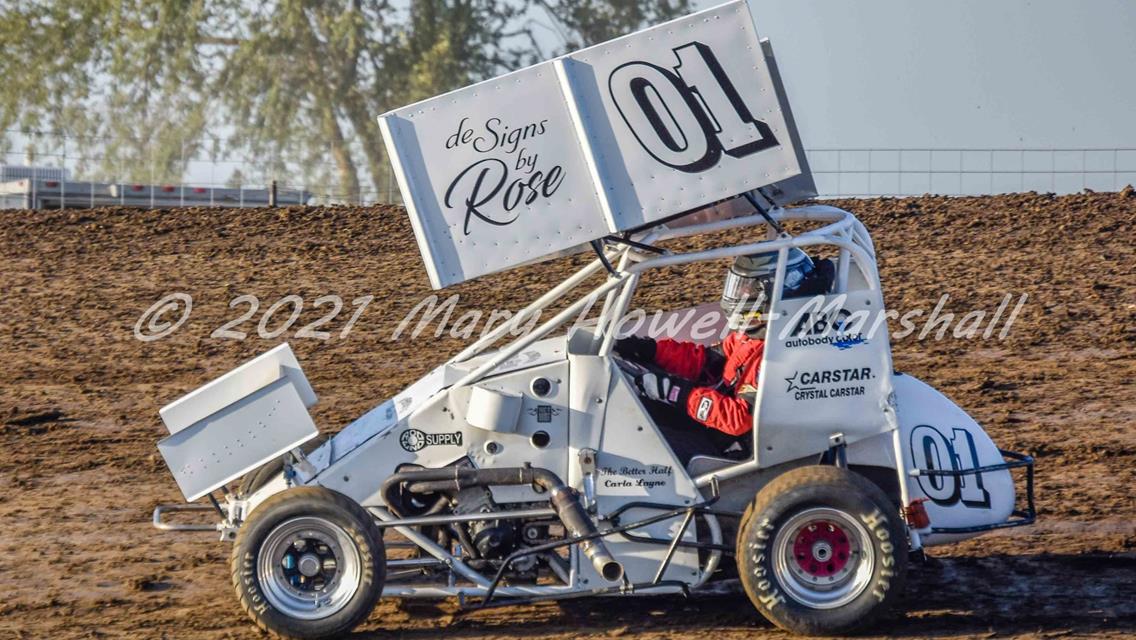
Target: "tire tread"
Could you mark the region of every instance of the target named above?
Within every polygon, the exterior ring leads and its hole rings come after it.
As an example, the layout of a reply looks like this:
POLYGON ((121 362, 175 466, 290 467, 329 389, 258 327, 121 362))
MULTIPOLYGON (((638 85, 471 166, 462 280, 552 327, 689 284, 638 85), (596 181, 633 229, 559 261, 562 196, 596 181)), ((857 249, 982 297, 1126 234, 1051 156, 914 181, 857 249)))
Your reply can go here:
POLYGON ((903 591, 906 571, 906 530, 888 497, 882 489, 868 479, 856 473, 838 467, 823 465, 811 465, 790 470, 773 479, 759 491, 744 511, 735 547, 742 587, 751 602, 757 603, 759 599, 751 580, 747 580, 741 567, 746 552, 745 547, 757 515, 766 511, 775 500, 783 499, 786 494, 805 487, 821 485, 846 485, 850 483, 865 494, 876 505, 886 509, 891 533, 904 532, 893 543, 902 547, 897 549, 898 569, 887 602, 877 607, 850 627, 829 629, 819 624, 810 624, 800 621, 793 624, 781 618, 767 614, 759 609, 764 617, 777 626, 793 632, 814 635, 828 635, 848 633, 866 627, 886 612, 903 591))
POLYGON ((385 561, 385 555, 381 533, 374 524, 372 516, 356 502, 343 494, 319 486, 303 486, 289 489, 273 495, 260 504, 238 531, 230 558, 230 576, 241 608, 260 630, 274 637, 286 640, 314 640, 318 638, 334 638, 348 632, 367 617, 381 594, 385 561), (350 515, 364 525, 364 531, 358 531, 353 527, 347 530, 348 535, 352 536, 361 547, 369 541, 356 539, 360 535, 366 535, 372 538, 369 542, 380 561, 373 581, 380 585, 370 597, 371 601, 366 608, 368 613, 357 620, 353 620, 317 635, 292 633, 272 627, 255 609, 249 598, 247 589, 243 588, 241 574, 243 549, 249 542, 247 533, 250 529, 249 524, 259 514, 270 514, 278 504, 295 501, 311 501, 328 502, 350 515))

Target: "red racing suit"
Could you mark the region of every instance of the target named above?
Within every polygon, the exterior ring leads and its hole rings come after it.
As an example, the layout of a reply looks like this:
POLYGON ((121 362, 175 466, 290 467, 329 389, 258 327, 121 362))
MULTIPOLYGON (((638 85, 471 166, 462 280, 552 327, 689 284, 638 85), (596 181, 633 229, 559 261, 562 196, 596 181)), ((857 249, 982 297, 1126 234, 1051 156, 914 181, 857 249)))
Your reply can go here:
POLYGON ((698 382, 686 396, 684 409, 690 417, 703 424, 732 436, 744 435, 752 429, 753 422, 751 402, 757 387, 757 379, 764 351, 764 341, 736 331, 730 335, 720 344, 726 362, 719 377, 708 365, 708 349, 703 345, 666 339, 656 341, 654 363, 671 375, 698 382))

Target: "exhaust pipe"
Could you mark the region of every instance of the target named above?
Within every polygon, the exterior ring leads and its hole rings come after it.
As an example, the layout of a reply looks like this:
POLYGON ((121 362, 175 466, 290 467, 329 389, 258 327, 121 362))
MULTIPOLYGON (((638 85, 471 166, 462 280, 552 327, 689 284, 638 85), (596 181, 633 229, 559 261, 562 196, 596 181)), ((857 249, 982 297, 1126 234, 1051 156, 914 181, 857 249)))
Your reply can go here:
MULTIPOLYGON (((436 493, 446 491, 455 492, 472 487, 532 485, 548 491, 550 503, 569 535, 576 537, 596 535, 598 531, 580 501, 578 493, 564 484, 556 474, 544 468, 521 467, 490 469, 476 469, 468 467, 447 467, 438 469, 416 469, 393 474, 383 484, 381 492, 388 509, 401 517, 394 506, 399 502, 393 492, 405 483, 409 493, 436 493)), ((617 582, 623 579, 625 569, 613 557, 598 536, 579 543, 584 554, 591 562, 597 573, 609 582, 617 582)))
MULTIPOLYGON (((566 486, 561 485, 550 490, 550 503, 571 536, 580 537, 595 534, 597 530, 581 504, 577 492, 566 486)), ((612 556, 599 537, 582 541, 580 545, 583 552, 598 573, 608 582, 618 582, 623 578, 624 572, 622 565, 612 556)))

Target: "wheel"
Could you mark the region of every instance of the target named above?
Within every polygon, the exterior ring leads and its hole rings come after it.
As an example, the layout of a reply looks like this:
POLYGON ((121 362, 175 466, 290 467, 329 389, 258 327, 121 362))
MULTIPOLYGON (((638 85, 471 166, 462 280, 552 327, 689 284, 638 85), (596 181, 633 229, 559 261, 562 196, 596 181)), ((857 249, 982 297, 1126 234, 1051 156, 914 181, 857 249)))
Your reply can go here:
POLYGON ((279 637, 311 640, 337 637, 348 632, 367 618, 381 594, 385 573, 385 553, 381 533, 370 515, 349 497, 321 487, 298 487, 276 494, 257 507, 238 531, 231 559, 232 579, 241 605, 259 627, 279 637))
POLYGON ((905 527, 891 501, 876 485, 851 471, 829 466, 810 466, 787 471, 762 488, 743 516, 737 542, 738 572, 743 588, 758 611, 774 625, 796 633, 812 635, 839 635, 865 627, 892 606, 902 594, 906 573, 908 546, 905 527))

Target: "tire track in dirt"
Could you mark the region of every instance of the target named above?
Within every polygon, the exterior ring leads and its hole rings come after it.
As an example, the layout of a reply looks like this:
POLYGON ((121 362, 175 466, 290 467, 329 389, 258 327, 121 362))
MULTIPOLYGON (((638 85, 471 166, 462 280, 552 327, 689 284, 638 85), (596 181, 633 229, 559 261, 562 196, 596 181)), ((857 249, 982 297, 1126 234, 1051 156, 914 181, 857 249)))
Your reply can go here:
MULTIPOLYGON (((226 573, 226 547, 206 536, 158 534, 147 524, 153 504, 181 499, 154 446, 165 432, 156 415, 159 406, 284 340, 216 340, 208 334, 240 313, 227 306, 239 294, 256 294, 264 308, 284 295, 376 296, 348 339, 290 340, 321 398, 312 415, 323 431, 335 431, 457 351, 464 341, 448 335, 389 340, 403 318, 429 290, 404 212, 394 207, 230 210, 7 212, 0 234, 0 516, 5 524, 0 543, 0 637, 259 638, 236 605, 226 573), (154 301, 175 290, 191 293, 196 304, 190 321, 169 338, 145 344, 133 338, 133 323, 154 301)), ((837 202, 862 218, 876 241, 887 303, 892 310, 931 309, 947 293, 943 312, 992 311, 1006 294, 1029 294, 1020 316, 1005 340, 900 337, 893 342, 896 367, 931 382, 975 416, 1001 446, 1037 454, 1040 521, 1036 527, 1003 532, 932 552, 933 561, 914 570, 905 613, 875 630, 890 637, 1136 635, 1136 524, 1136 384, 1136 263, 1131 230, 1136 222, 1136 193, 1119 194, 1019 195, 984 198, 916 198, 837 202)), ((721 638, 778 637, 738 594, 685 600, 674 598, 519 607, 455 617, 454 605, 383 602, 359 637, 433 638, 580 637, 721 638)), ((471 281, 442 293, 460 295, 454 318, 471 309, 518 309, 583 263, 575 257, 471 281)), ((635 302, 646 309, 681 307, 717 298, 723 265, 702 265, 645 281, 635 302)), ((296 326, 316 320, 324 310, 306 308, 296 326)), ((709 238, 681 242, 702 247, 709 238)))

